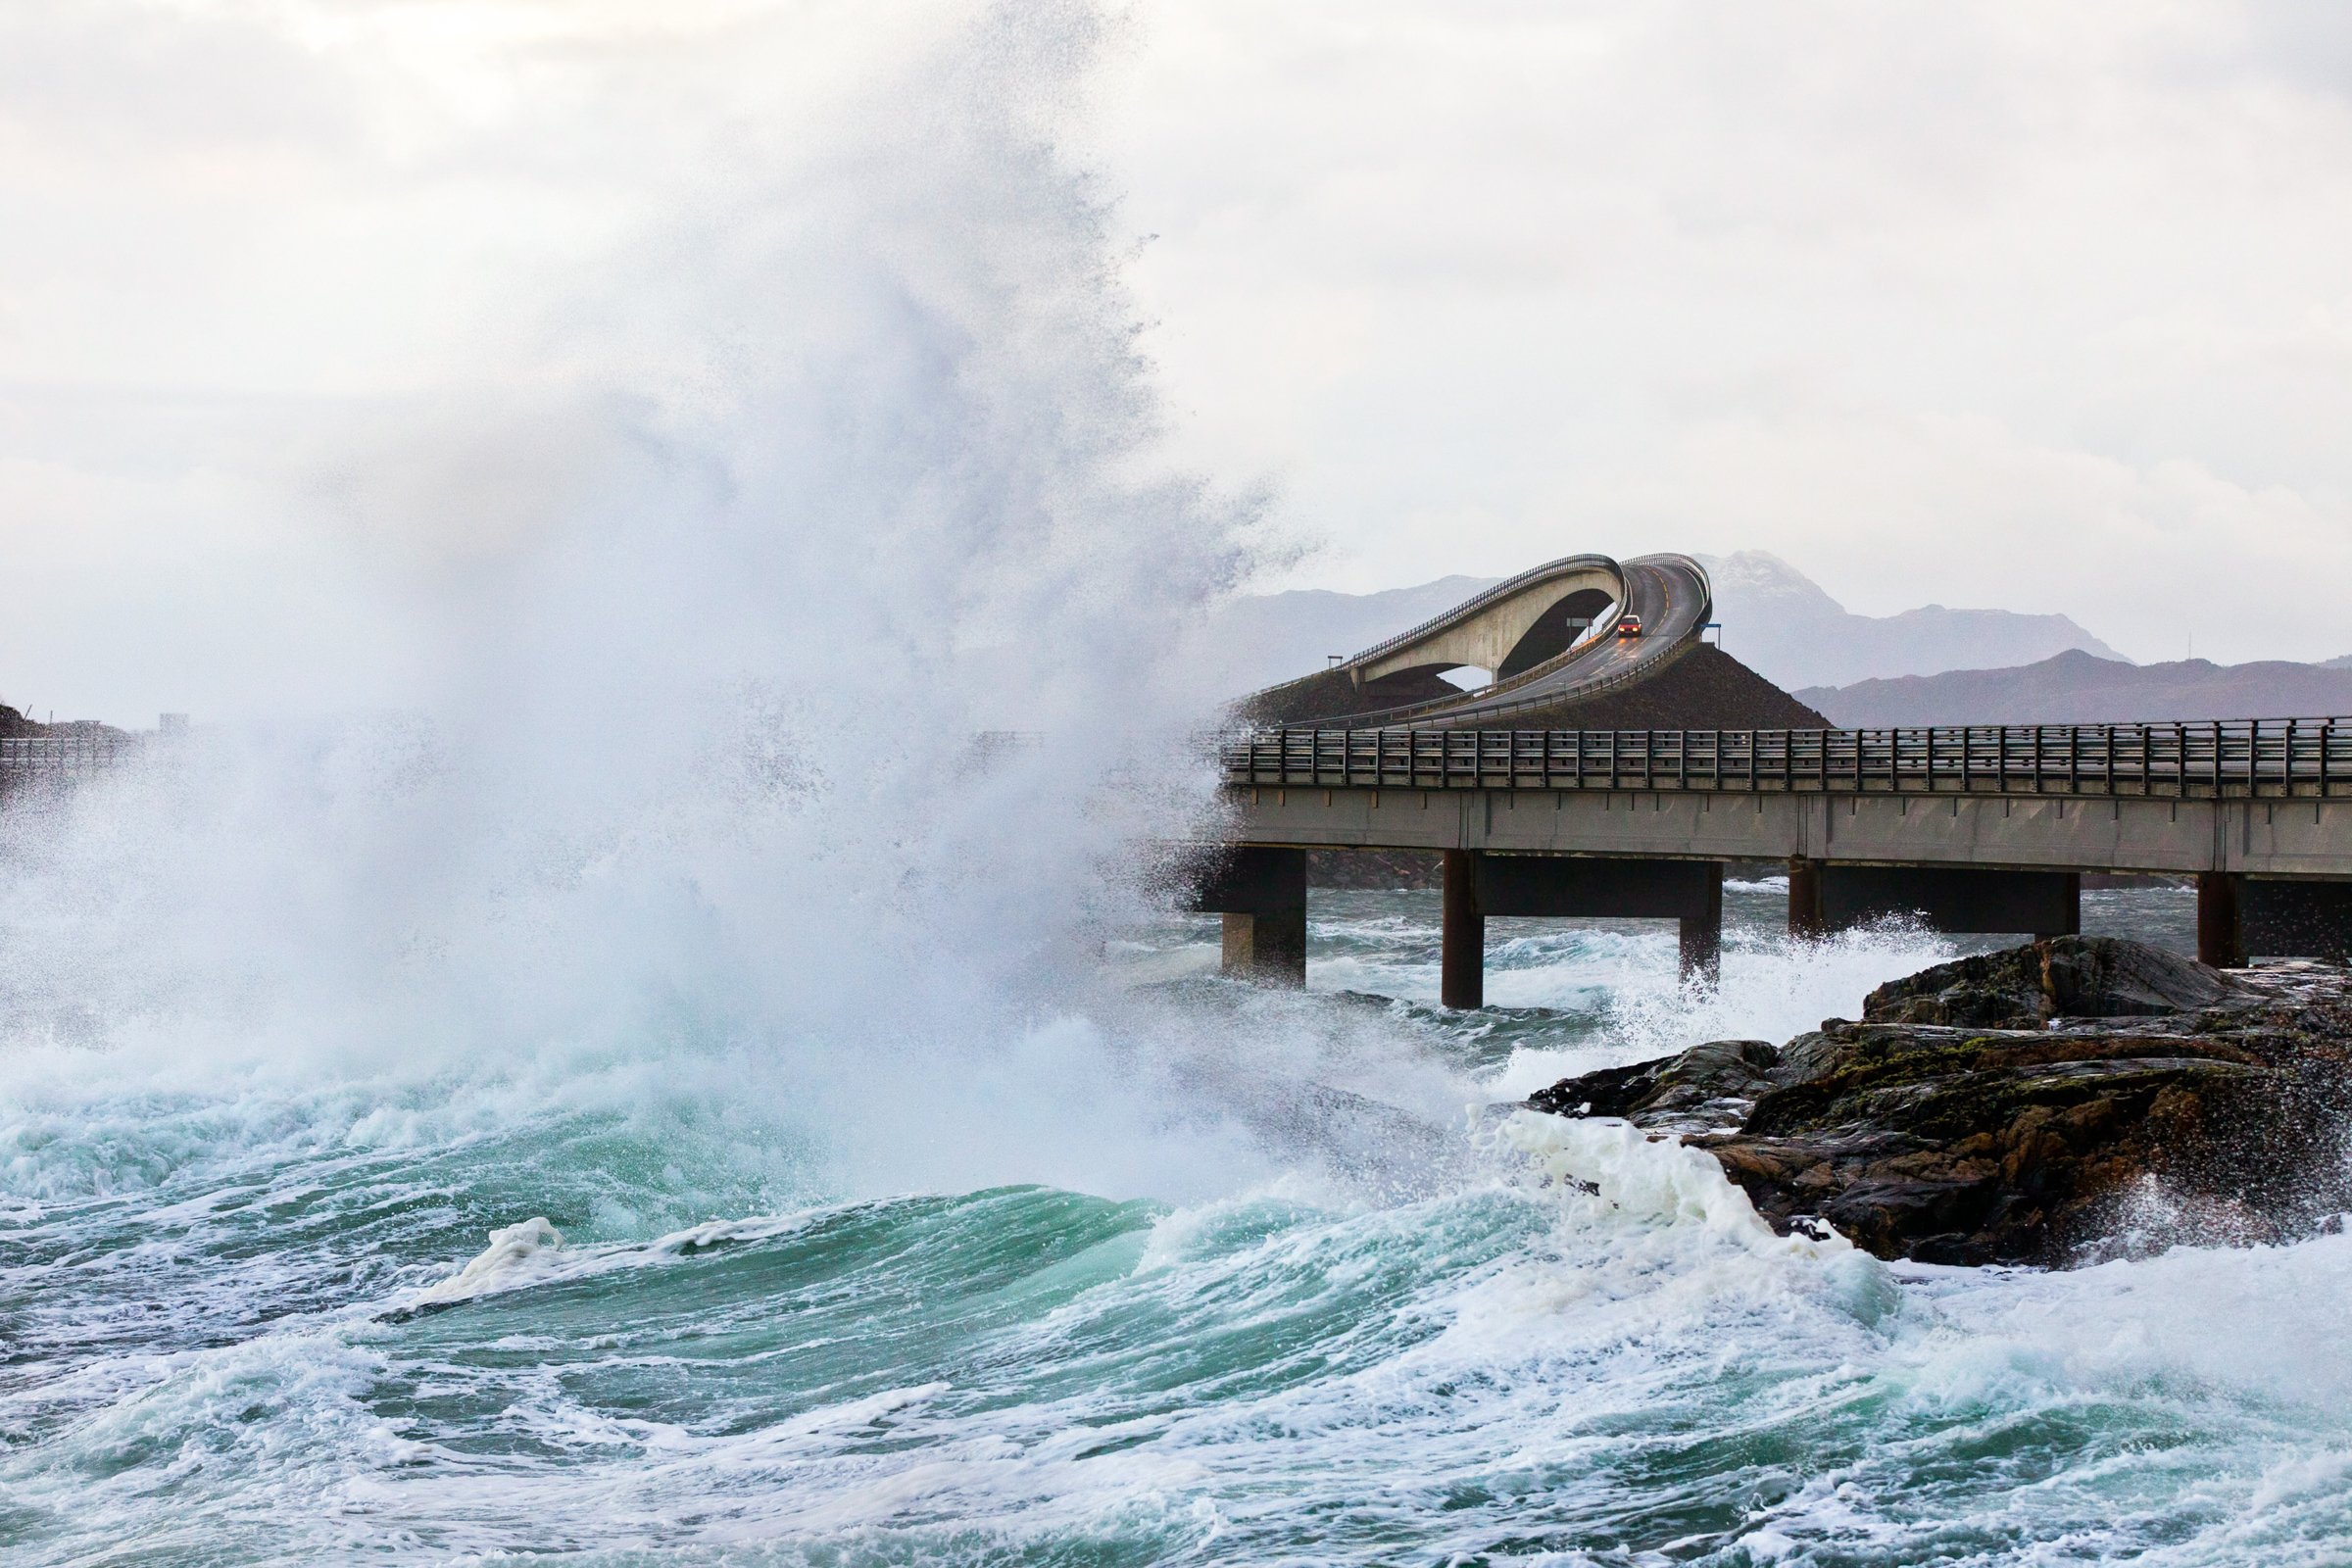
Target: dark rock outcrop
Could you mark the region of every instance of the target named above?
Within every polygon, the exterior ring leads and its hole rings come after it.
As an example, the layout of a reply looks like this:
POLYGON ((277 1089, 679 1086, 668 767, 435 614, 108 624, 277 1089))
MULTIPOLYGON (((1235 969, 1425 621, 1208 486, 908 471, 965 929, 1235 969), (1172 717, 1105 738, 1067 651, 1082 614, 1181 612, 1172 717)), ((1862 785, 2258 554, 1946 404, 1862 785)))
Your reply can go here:
MULTIPOLYGON (((1830 720, 1712 645, 1695 644, 1651 673, 1625 686, 1512 712, 1511 727, 1606 729, 1829 728, 1830 720)), ((1429 671, 1408 672, 1358 688, 1345 668, 1313 673, 1239 700, 1232 710, 1237 719, 1251 725, 1344 728, 1400 706, 1461 696, 1461 690, 1429 671)), ((1433 727, 1475 722, 1429 715, 1406 721, 1433 727)))
POLYGON ((2352 1207, 2344 1130, 2352 1113, 2352 976, 2316 963, 2225 974, 2132 942, 2063 938, 1938 966, 1873 992, 1863 1021, 1831 1020, 1777 1050, 1754 1041, 1708 1043, 1675 1057, 1570 1078, 1531 1098, 1530 1106, 1558 1114, 1619 1116, 1710 1152, 1768 1221, 1784 1232, 1823 1219, 1873 1254, 1934 1262, 2059 1265, 2183 1241, 2253 1243, 2302 1236, 2352 1207))
POLYGON ((1529 728, 1638 729, 1783 728, 1813 729, 1834 727, 1824 715, 1709 643, 1694 646, 1647 678, 1582 699, 1512 714, 1510 726, 1529 728))
POLYGON ((1877 988, 1863 1002, 1866 1022, 1939 1024, 2037 1030, 2062 1017, 2098 1018, 2155 1016, 2220 1006, 2248 996, 2246 988, 2224 973, 2164 951, 2128 941, 2075 938, 2052 941, 1941 964, 1877 988))

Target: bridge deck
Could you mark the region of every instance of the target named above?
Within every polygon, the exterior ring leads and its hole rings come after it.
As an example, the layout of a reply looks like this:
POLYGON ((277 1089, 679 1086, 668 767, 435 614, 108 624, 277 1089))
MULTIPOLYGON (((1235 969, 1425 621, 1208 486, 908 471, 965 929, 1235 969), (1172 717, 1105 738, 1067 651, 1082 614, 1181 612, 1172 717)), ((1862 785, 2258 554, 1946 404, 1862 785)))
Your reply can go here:
POLYGON ((1248 737, 1225 749, 1226 843, 1322 848, 1407 848, 1662 858, 1791 858, 1861 864, 1955 865, 2082 871, 2230 872, 2267 877, 2352 879, 2352 720, 2301 719, 2238 723, 2001 727, 1868 731, 1516 732, 1292 730, 1248 737))

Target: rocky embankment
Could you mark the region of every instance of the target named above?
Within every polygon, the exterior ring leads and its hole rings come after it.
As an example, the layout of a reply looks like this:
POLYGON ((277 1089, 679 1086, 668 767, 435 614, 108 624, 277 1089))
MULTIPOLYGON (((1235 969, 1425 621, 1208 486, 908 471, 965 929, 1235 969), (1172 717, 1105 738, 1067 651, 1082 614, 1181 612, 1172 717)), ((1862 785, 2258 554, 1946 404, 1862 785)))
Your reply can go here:
POLYGON ((2352 1208, 2345 1132, 2352 1109, 2352 975, 2319 963, 2222 972, 2132 941, 2068 937, 1937 966, 1873 991, 1858 1021, 1834 1019, 1779 1048, 1762 1041, 1710 1042, 1676 1056, 1569 1078, 1530 1098, 1532 1108, 1567 1116, 1616 1116, 1709 1152, 1781 1232, 1828 1224, 1877 1256, 1947 1263, 2069 1264, 2183 1242, 2255 1244, 2305 1236, 2352 1208))

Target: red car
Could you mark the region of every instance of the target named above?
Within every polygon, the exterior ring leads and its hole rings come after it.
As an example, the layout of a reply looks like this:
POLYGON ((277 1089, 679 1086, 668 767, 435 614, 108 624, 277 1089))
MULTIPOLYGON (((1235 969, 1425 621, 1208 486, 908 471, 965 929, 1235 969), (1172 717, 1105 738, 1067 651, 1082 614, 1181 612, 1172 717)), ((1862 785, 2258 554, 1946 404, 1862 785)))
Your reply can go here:
POLYGON ((1622 639, 1642 636, 1643 628, 1641 615, 1629 613, 1621 616, 1616 625, 1616 636, 1622 639))

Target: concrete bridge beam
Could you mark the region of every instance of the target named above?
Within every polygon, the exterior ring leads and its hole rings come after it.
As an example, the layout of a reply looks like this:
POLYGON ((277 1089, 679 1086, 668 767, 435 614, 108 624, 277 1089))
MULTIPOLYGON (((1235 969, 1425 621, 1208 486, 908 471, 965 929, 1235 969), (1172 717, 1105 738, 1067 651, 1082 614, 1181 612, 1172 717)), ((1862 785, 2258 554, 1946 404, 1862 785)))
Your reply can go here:
POLYGON ((1940 931, 1955 933, 2025 933, 2039 938, 2080 933, 2080 874, 2072 871, 2035 871, 1945 866, 1837 864, 1799 858, 1790 861, 1789 928, 1792 935, 1817 936, 1892 916, 1913 916, 1940 931))
POLYGON ((1564 652, 1572 640, 1564 623, 1574 613, 1587 621, 1625 596, 1621 568, 1603 558, 1573 558, 1532 577, 1523 587, 1489 601, 1454 623, 1408 640, 1393 650, 1351 665, 1360 681, 1369 682, 1411 668, 1472 666, 1501 673, 1524 643, 1543 628, 1553 634, 1544 643, 1550 653, 1564 652))
POLYGON ((1483 965, 1486 918, 1492 916, 1671 918, 1678 921, 1681 963, 1685 976, 1719 973, 1722 919, 1722 865, 1710 860, 1496 855, 1463 850, 1446 851, 1441 997, 1446 1006, 1471 1008, 1484 1005, 1483 965))

